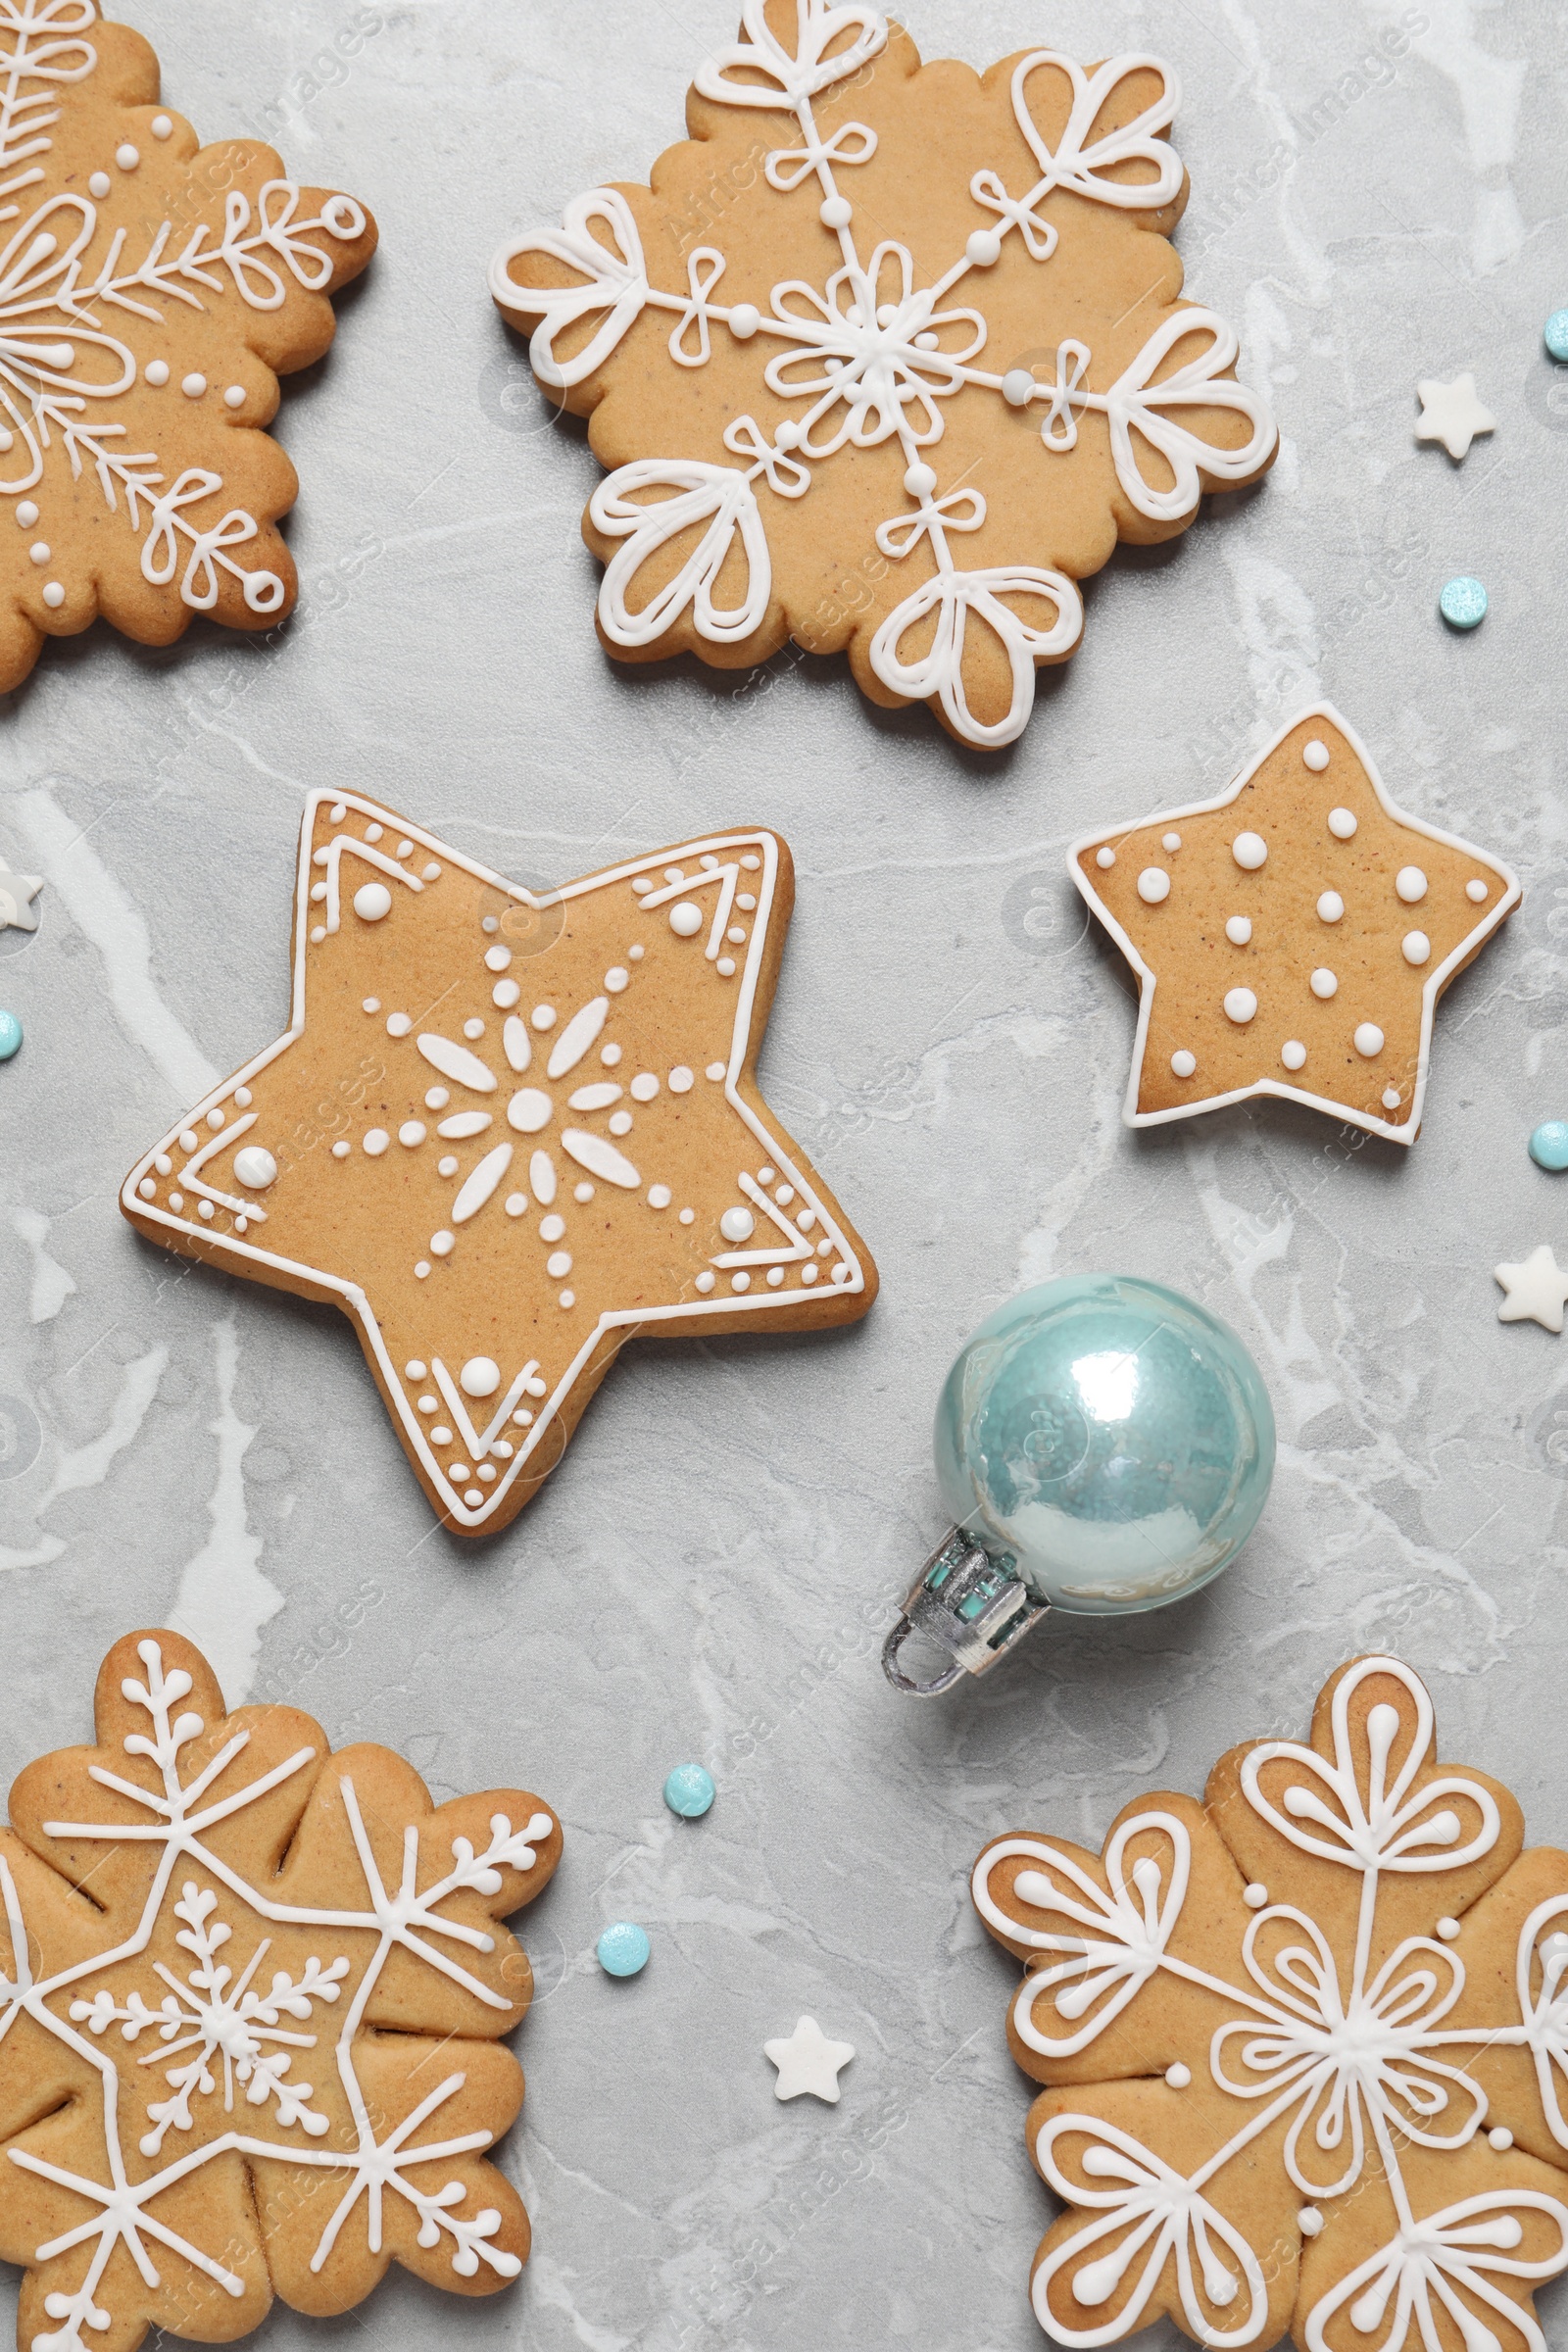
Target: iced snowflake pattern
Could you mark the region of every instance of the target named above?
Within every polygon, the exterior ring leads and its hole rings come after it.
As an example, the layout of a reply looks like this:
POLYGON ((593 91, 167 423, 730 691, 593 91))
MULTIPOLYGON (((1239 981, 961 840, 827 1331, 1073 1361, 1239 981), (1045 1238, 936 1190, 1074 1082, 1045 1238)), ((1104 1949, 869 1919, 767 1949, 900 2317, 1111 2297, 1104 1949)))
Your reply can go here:
POLYGON ((0 1835, 0 2109, 26 2113, 29 2082, 70 2081, 71 2103, 8 2138, 1 2208, 7 2251, 29 2265, 21 2340, 31 2352, 128 2352, 149 2327, 204 2337, 236 2331, 229 2297, 250 2306, 241 2325, 255 2324, 276 2286, 306 2308, 346 2309, 372 2285, 389 2258, 472 2293, 514 2278, 527 2251, 526 2220, 511 2188, 479 2160, 514 2110, 521 2082, 506 2055, 472 2036, 495 2035, 514 2025, 526 2004, 528 1972, 514 1944, 477 1924, 530 1900, 553 1870, 561 1839, 553 1815, 513 1791, 459 1802, 434 1814, 420 1787, 385 1750, 329 1758, 308 1719, 281 1708, 225 1718, 210 1670, 174 1636, 133 1636, 107 1662, 96 1752, 61 1754, 23 1774, 13 1796, 14 1830, 0 1835), (206 2243, 197 2224, 222 2219, 225 2180, 206 2202, 190 2201, 189 2183, 209 2168, 224 2177, 230 2189, 249 2173, 256 2186, 228 2197, 236 2215, 220 2243, 206 2243), (65 1822, 40 1816, 66 1789, 108 1791, 110 1819, 65 1822), (61 1871, 104 1896, 103 1922, 88 1928, 61 1871), (406 1787, 415 1815, 388 1826, 383 1805, 389 1785, 406 1787), (270 1855, 267 1879, 256 1885, 239 1865, 242 1857, 270 1855), (105 1762, 111 1725, 127 1773, 105 1762), (133 2075, 153 2069, 152 2096, 137 2097, 133 2075), (279 2167, 302 2185, 278 2201, 279 2167), (329 1886, 333 1903, 285 1898, 329 1886), (425 1861, 443 1841, 451 1868, 425 1861), (258 2231, 258 2209, 285 2218, 258 2231))
POLYGON ((375 240, 368 213, 350 197, 303 190, 277 173, 270 149, 238 145, 201 150, 187 124, 158 107, 158 65, 140 36, 100 19, 96 0, 0 0, 0 504, 15 519, 9 608, 0 621, 0 687, 11 688, 31 668, 45 636, 82 630, 100 611, 134 638, 167 644, 200 612, 241 627, 266 627, 293 607, 296 575, 273 522, 293 500, 292 471, 261 432, 276 409, 276 371, 318 359, 332 337, 333 316, 325 296, 364 267, 375 240), (196 462, 174 466, 159 453, 172 426, 196 462), (123 543, 96 529, 105 511, 125 524, 123 543))
POLYGON ((1203 490, 1251 481, 1272 462, 1277 437, 1264 401, 1234 378, 1238 339, 1212 310, 1176 303, 1180 274, 1166 239, 1184 201, 1185 173, 1166 138, 1180 99, 1172 70, 1145 54, 1118 56, 1088 72, 1054 50, 1035 49, 977 79, 951 63, 924 70, 906 32, 862 0, 746 0, 741 38, 700 69, 689 108, 694 142, 662 158, 651 190, 602 187, 568 205, 561 228, 515 237, 495 255, 490 289, 507 316, 535 319, 529 354, 540 383, 594 419, 595 449, 613 469, 589 502, 590 540, 607 564, 597 612, 604 642, 625 660, 688 650, 726 666, 765 659, 792 634, 813 653, 848 649, 860 686, 884 705, 926 699, 959 740, 991 747, 1016 740, 1033 710, 1037 664, 1066 658, 1082 632, 1078 579, 1105 563, 1117 536, 1154 542, 1188 526, 1203 490), (798 528, 790 510, 822 505, 830 460, 852 513, 904 494, 864 550, 845 559, 847 598, 825 597, 820 514, 798 528), (953 124, 953 155, 976 163, 974 91, 988 111, 994 158, 956 185, 947 219, 932 226, 929 156, 953 124), (659 283, 656 258, 672 241, 687 270, 684 289, 659 283), (679 456, 659 454, 661 436, 689 443, 679 456), (927 575, 900 596, 903 565, 927 575), (776 145, 780 118, 793 118, 792 144, 776 145), (881 232, 914 212, 906 237, 881 232), (983 392, 989 416, 961 417, 983 392))
POLYGON ((1048 2087, 1030 2113, 1029 2143, 1043 2178, 1067 2208, 1038 2249, 1032 2306, 1054 2340, 1070 2347, 1111 2344, 1165 2314, 1203 2346, 1268 2346, 1288 2332, 1302 2352, 1547 2352, 1530 2296, 1568 2266, 1568 2126, 1559 2095, 1568 2071, 1568 1857, 1544 1849, 1521 1855, 1522 1820, 1508 1792, 1476 1773, 1438 1766, 1430 1694, 1399 1660, 1371 1656, 1342 1669, 1319 1697, 1310 1746, 1274 1739, 1236 1750, 1214 1769, 1204 1802, 1157 1794, 1126 1808, 1098 1858, 1045 1837, 1002 1837, 979 1857, 972 1889, 984 1925, 1028 1966, 1008 2019, 1013 2056, 1048 2087))

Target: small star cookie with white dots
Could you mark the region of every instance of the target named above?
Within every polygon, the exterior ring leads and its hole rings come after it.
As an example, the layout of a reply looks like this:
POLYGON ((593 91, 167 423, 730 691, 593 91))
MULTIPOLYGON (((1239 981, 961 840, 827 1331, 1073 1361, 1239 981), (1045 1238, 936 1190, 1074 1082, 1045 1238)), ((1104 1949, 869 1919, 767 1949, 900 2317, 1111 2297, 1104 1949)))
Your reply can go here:
POLYGON ((263 1283, 339 1305, 352 1319, 410 1459, 436 1510, 459 1533, 490 1534, 507 1525, 556 1465, 588 1401, 627 1339, 817 1329, 859 1319, 873 1302, 878 1277, 863 1244, 763 1102, 754 1075, 793 904, 793 861, 780 837, 757 828, 696 840, 536 896, 381 806, 349 793, 314 792, 307 803, 299 857, 291 1025, 147 1152, 124 1182, 122 1211, 149 1240, 263 1283))
POLYGON ((171 645, 199 613, 230 627, 265 631, 287 617, 298 596, 296 567, 276 525, 298 493, 294 466, 267 432, 279 408, 278 376, 319 361, 334 336, 332 295, 367 267, 378 233, 367 209, 348 195, 294 184, 273 149, 253 138, 203 148, 190 124, 161 103, 159 59, 139 32, 102 18, 96 0, 0 0, 0 693, 16 689, 32 669, 48 637, 81 633, 100 615, 140 644, 171 645))
POLYGON ((1521 900, 1520 882, 1498 858, 1395 806, 1359 737, 1326 703, 1299 715, 1218 798, 1081 839, 1068 854, 1071 878, 1139 975, 1141 1011, 1123 1118, 1130 1127, 1159 1124, 1260 1095, 1304 1102, 1396 1143, 1411 1144, 1420 1126, 1436 1002, 1521 900))

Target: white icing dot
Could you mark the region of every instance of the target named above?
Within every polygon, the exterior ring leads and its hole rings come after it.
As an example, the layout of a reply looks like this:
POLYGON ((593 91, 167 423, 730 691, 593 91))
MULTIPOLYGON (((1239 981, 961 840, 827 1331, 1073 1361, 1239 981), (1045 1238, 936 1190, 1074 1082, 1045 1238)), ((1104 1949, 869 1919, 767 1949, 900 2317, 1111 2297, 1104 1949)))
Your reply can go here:
POLYGON ((416 1279, 423 1280, 427 1278, 432 1270, 428 1260, 421 1260, 416 1262, 415 1269, 416 1279))
POLYGON ((1170 877, 1163 869, 1149 867, 1138 876, 1137 887, 1140 898, 1150 905, 1158 905, 1168 897, 1170 890, 1170 877))
POLYGON ((1411 965, 1418 966, 1429 960, 1431 951, 1430 940, 1426 934, 1418 930, 1412 930, 1401 940, 1401 952, 1405 960, 1411 965))
POLYGON ((1268 1904, 1268 1896, 1266 1886, 1256 1882, 1248 1885, 1244 1890, 1243 1900, 1248 1907, 1254 1910, 1260 1910, 1268 1904))
POLYGON ((133 144, 126 142, 117 148, 115 160, 121 170, 127 172, 135 170, 140 162, 139 152, 133 144))
POLYGON ((1436 1929, 1437 1936, 1446 1941, 1453 1941, 1460 1936, 1460 1923, 1454 1918, 1446 1915, 1437 1920, 1436 1929))
MULTIPOLYGON (((466 1491, 464 1497, 465 1504, 471 1509, 482 1505, 485 1498, 482 1490, 471 1488, 466 1491)), ((466 1468, 462 1475, 466 1478, 468 1474, 466 1468)))
POLYGON ((622 993, 629 984, 629 974, 623 967, 613 966, 606 973, 604 984, 607 991, 612 994, 622 993))
POLYGON ((167 363, 161 360, 154 360, 148 364, 144 371, 146 381, 155 388, 163 388, 170 382, 171 370, 167 363))
POLYGON ((631 1132, 633 1121, 631 1113, 623 1111, 613 1113, 609 1122, 610 1133, 616 1136, 623 1136, 631 1132))
POLYGON ((739 340, 746 341, 756 336, 760 324, 760 313, 755 305, 744 303, 733 306, 730 312, 728 322, 731 333, 739 340))
POLYGON ((1330 762, 1330 756, 1327 748, 1319 739, 1313 738, 1306 743, 1302 753, 1303 762, 1311 772, 1320 773, 1326 769, 1330 762))
POLYGON ((1320 920, 1327 924, 1337 923, 1344 917, 1345 904, 1341 895, 1333 891, 1325 891, 1318 899, 1316 908, 1320 920))
POLYGON ((801 1279, 804 1285, 808 1286, 813 1285, 817 1278, 818 1269, 814 1263, 808 1263, 801 1270, 801 1279))
POLYGON ((446 1107, 451 1099, 449 1090, 442 1087, 431 1087, 423 1097, 425 1107, 433 1111, 440 1111, 446 1107))
POLYGON ((390 1137, 387 1131, 377 1127, 368 1131, 363 1141, 363 1150, 368 1156, 379 1157, 389 1149, 390 1137))
POLYGON ((327 935, 324 926, 317 926, 312 929, 310 936, 313 944, 320 945, 324 941, 327 935))
POLYGON ((451 1253, 455 1246, 455 1236, 451 1231, 443 1229, 432 1236, 429 1246, 433 1255, 440 1257, 444 1257, 451 1253))
POLYGON ((251 1091, 246 1087, 242 1086, 235 1089, 234 1099, 236 1105, 242 1108, 248 1108, 253 1099, 251 1091))
POLYGON ((1395 885, 1397 896, 1405 904, 1416 904, 1427 894, 1428 882, 1425 873, 1413 864, 1400 868, 1396 877, 1395 885))
POLYGON ((433 882, 441 877, 442 869, 439 863, 432 860, 426 863, 422 869, 422 879, 427 882, 433 882))
POLYGON ((505 1203, 505 1212, 509 1217, 517 1218, 525 1213, 528 1205, 527 1195, 520 1193, 514 1193, 507 1197, 505 1203))
POLYGON ((720 1219, 720 1231, 725 1240, 737 1244, 742 1243, 751 1238, 755 1230, 755 1218, 750 1210, 741 1206, 735 1206, 724 1212, 720 1219))
POLYGON ((541 1004, 534 1008, 530 1016, 532 1028, 539 1032, 547 1032, 555 1026, 558 1017, 555 1008, 548 1004, 541 1004))
POLYGON ((172 118, 163 112, 153 118, 150 127, 154 136, 161 141, 167 140, 172 134, 174 126, 172 118))
POLYGON ((1309 985, 1313 994, 1321 1000, 1327 1001, 1335 996, 1339 985, 1336 974, 1326 967, 1319 967, 1310 974, 1309 985))
POLYGON ((193 400, 203 397, 208 389, 207 378, 199 372, 193 371, 182 378, 181 389, 183 394, 193 400))
MULTIPOLYGON (((412 1382, 418 1382, 427 1378, 427 1366, 421 1359, 412 1359, 405 1365, 405 1377, 412 1382)), ((420 1399, 420 1410, 434 1411, 435 1407, 435 1398, 420 1399)))
POLYGON ((1385 1040, 1384 1032, 1373 1023, 1365 1022, 1358 1025, 1354 1032, 1353 1041, 1356 1052, 1365 1058, 1374 1057, 1383 1051, 1385 1040))
POLYGON ((181 1132, 179 1142, 181 1150, 187 1153, 195 1152, 199 1147, 200 1139, 194 1129, 188 1129, 181 1132))
POLYGON ((562 1250, 552 1253, 547 1260, 546 1271, 552 1280, 562 1281, 571 1272, 572 1260, 569 1252, 562 1250))
POLYGON ((754 854, 747 854, 741 858, 740 862, 742 868, 751 871, 757 871, 760 865, 760 858, 754 854))
POLYGON ((232 412, 244 407, 247 397, 245 386, 235 384, 227 387, 223 395, 225 404, 232 412))
POLYGON ((1097 854, 1096 863, 1102 870, 1108 870, 1114 866, 1116 861, 1114 851, 1107 846, 1101 849, 1097 854))
POLYGON ((1352 811, 1340 806, 1330 811, 1327 820, 1330 831, 1339 840, 1348 840, 1356 833, 1358 820, 1352 811))
POLYGON ((726 1067, 724 1063, 715 1061, 707 1066, 706 1075, 710 1081, 715 1082, 723 1080, 726 1075, 726 1067))
POLYGON ((150 1176, 143 1179, 138 1186, 138 1192, 143 1199, 150 1200, 156 1197, 157 1187, 155 1179, 150 1176))
POLYGON ((1312 2238, 1321 2233, 1324 2226, 1324 2217, 1318 2209, 1311 2207, 1305 2207, 1298 2214, 1298 2226, 1304 2237, 1312 2238))
POLYGON ((221 1129, 225 1122, 224 1113, 220 1107, 216 1107, 207 1112, 207 1122, 210 1128, 216 1132, 221 1129))
POLYGON ((198 1215, 205 1220, 211 1220, 215 1214, 215 1206, 213 1202, 204 1199, 198 1202, 198 1215))
POLYGON ((1196 1056, 1188 1050, 1184 1049, 1172 1054, 1170 1066, 1174 1075, 1183 1080, 1193 1076, 1197 1067, 1196 1056))
POLYGON ((113 184, 109 174, 100 171, 91 174, 88 182, 89 194, 100 202, 111 194, 113 184))
POLYGON ((841 1260, 832 1267, 831 1280, 836 1284, 847 1283, 850 1277, 850 1267, 845 1261, 841 1260))
POLYGON ((538 1088, 524 1088, 514 1094, 509 1104, 507 1121, 515 1131, 525 1134, 537 1133, 549 1124, 554 1112, 551 1096, 538 1088))
POLYGON ((673 1196, 668 1187, 661 1184, 650 1187, 647 1197, 650 1206, 661 1210, 669 1206, 673 1196))
POLYGON ((1031 369, 1019 368, 1007 371, 1003 378, 1002 389, 1004 400, 1015 409, 1026 409, 1035 395, 1036 380, 1031 369))
POLYGON ((715 1286, 715 1277, 711 1272, 705 1270, 696 1277, 695 1287, 699 1292, 704 1294, 710 1293, 715 1286))
POLYGON ((476 1356, 466 1361, 459 1375, 460 1384, 466 1395, 475 1398, 484 1398, 494 1395, 501 1385, 501 1374, 498 1366, 491 1358, 476 1356))
POLYGON ((405 1013, 399 1012, 391 1015, 385 1024, 388 1035, 398 1040, 407 1036, 413 1028, 412 1017, 405 1013))
POLYGON ((497 983, 492 992, 492 1002, 498 1009, 509 1011, 514 1007, 519 1000, 521 991, 518 983, 509 978, 497 983))
POLYGON ((30 528, 38 522, 40 510, 32 501, 24 501, 16 511, 16 518, 20 527, 30 528))
POLYGON ((172 1173, 172 1163, 171 1157, 165 1153, 160 1153, 156 1158, 154 1164, 159 1175, 167 1177, 172 1173))
POLYGON ((63 584, 55 580, 45 585, 42 594, 44 604, 52 610, 59 610, 66 602, 67 592, 63 584))
POLYGON ((1162 837, 1162 846, 1167 853, 1173 854, 1180 850, 1182 843, 1182 838, 1180 834, 1174 831, 1168 831, 1162 837))
POLYGON ((632 1079, 628 1090, 633 1100, 643 1103, 653 1101, 660 1091, 660 1081, 654 1073, 642 1072, 632 1079))
POLYGON ((1505 2127, 1496 2127, 1488 2132, 1489 2142, 1493 2149, 1502 2153, 1514 2145, 1514 2136, 1510 2130, 1505 2127))
POLYGON ((731 1276, 731 1284, 732 1290, 738 1293, 748 1291, 751 1286, 751 1275, 743 1270, 731 1276))
POLYGON ((457 1173, 461 1163, 456 1155, 449 1154, 442 1157, 437 1164, 437 1173, 444 1178, 449 1178, 457 1173))
POLYGON ((475 1017, 466 1020, 463 1026, 463 1034, 471 1042, 482 1038, 485 1032, 485 1024, 482 1019, 475 1017))
POLYGON ((573 1187, 573 1197, 576 1201, 584 1204, 593 1200, 595 1196, 595 1188, 591 1183, 582 1182, 573 1187))
POLYGON ((694 1072, 684 1065, 678 1065, 669 1072, 667 1082, 670 1092, 679 1096, 691 1091, 695 1083, 694 1072))
POLYGON ((341 825, 347 813, 346 804, 339 799, 332 807, 329 813, 331 822, 335 825, 341 825))
POLYGON ((776 1289, 781 1286, 785 1277, 785 1272, 782 1266, 776 1265, 769 1270, 766 1280, 769 1286, 776 1289))
POLYGON ((1267 844, 1256 832, 1245 831, 1235 838, 1232 844, 1232 854, 1236 863, 1246 871, 1255 871, 1265 863, 1268 855, 1267 844))
POLYGON ((1466 896, 1474 904, 1483 904, 1488 896, 1488 884, 1478 876, 1466 884, 1466 896))
POLYGON ((1399 1091, 1396 1088, 1391 1087, 1385 1091, 1382 1097, 1382 1103, 1385 1108, 1392 1111, 1399 1107, 1401 1099, 1399 1091))
POLYGON ((52 554, 52 549, 48 542, 40 541, 33 544, 29 551, 30 559, 35 565, 41 566, 49 562, 52 554))
POLYGON ((564 1218, 558 1214, 551 1214, 542 1219, 539 1228, 540 1239, 548 1245, 552 1245, 561 1241, 564 1236, 566 1228, 564 1218))
MULTIPOLYGON (((725 936, 728 942, 735 945, 744 944, 747 937, 747 932, 744 926, 734 925, 728 929, 725 936)), ((633 950, 632 954, 635 958, 639 951, 633 950)))
POLYGON ((1167 2084, 1174 2089, 1182 2090, 1190 2086, 1192 2080, 1191 2069, 1183 2062, 1177 2061, 1167 2069, 1164 2078, 1167 2084))
POLYGON ((1238 1025, 1244 1025, 1251 1021, 1257 1011, 1257 1000, 1253 992, 1245 988, 1235 988, 1226 993, 1223 1003, 1223 1008, 1228 1019, 1238 1025))
POLYGON ((355 913, 366 922, 377 922, 390 912, 392 904, 391 893, 384 884, 373 882, 363 885, 356 893, 353 902, 355 913))
POLYGON ((849 201, 840 195, 825 199, 819 209, 819 215, 824 226, 832 230, 840 230, 848 226, 853 219, 853 207, 849 201))
POLYGON ((183 1197, 178 1191, 172 1191, 169 1198, 169 1206, 175 1211, 180 1211, 183 1207, 183 1197))
POLYGON ((1252 935, 1252 924, 1250 918, 1239 915, 1228 918, 1225 927, 1227 939, 1235 946, 1245 946, 1250 943, 1252 935))
POLYGON ((623 1056, 622 1048, 617 1044, 610 1044, 603 1049, 600 1055, 601 1064, 608 1068, 617 1067, 623 1056))
POLYGON ((507 970, 513 959, 512 950, 499 944, 487 949, 484 958, 486 968, 493 973, 499 974, 507 970))
POLYGON ((670 907, 668 918, 670 928, 678 937, 688 938, 695 936, 703 927, 704 917, 701 907, 691 901, 680 901, 670 907))
POLYGON ((380 1000, 373 997, 364 999, 362 1008, 366 1014, 374 1014, 380 1010, 380 1000))
POLYGON ((1003 247, 1001 235, 995 230, 981 229, 973 232, 968 239, 965 250, 967 259, 972 266, 987 269, 993 267, 1000 259, 1003 247))
POLYGON ((249 1191, 265 1191, 276 1181, 278 1172, 276 1160, 272 1153, 260 1146, 249 1146, 236 1152, 233 1164, 235 1179, 249 1191))
POLYGON ((685 1226, 689 1226, 695 1222, 695 1211, 689 1207, 683 1207, 679 1213, 679 1222, 685 1226))
POLYGON ((401 1124, 398 1133, 398 1140, 405 1148, 414 1149, 422 1144, 426 1136, 426 1128, 422 1123, 411 1120, 401 1124))
POLYGON ((716 960, 715 969, 719 976, 726 978, 733 976, 736 966, 733 958, 726 956, 721 956, 716 960))

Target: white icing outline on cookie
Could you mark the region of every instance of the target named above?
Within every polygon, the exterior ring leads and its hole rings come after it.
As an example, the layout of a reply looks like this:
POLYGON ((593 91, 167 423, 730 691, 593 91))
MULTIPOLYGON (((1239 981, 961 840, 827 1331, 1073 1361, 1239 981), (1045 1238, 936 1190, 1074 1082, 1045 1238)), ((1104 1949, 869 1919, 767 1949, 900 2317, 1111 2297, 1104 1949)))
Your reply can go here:
POLYGON ((1200 1115, 1259 1096, 1276 1096, 1333 1115, 1391 1141, 1409 1146, 1418 1132, 1429 1070, 1432 1028, 1437 1004, 1448 977, 1471 957, 1522 900, 1522 884, 1501 858, 1399 807, 1388 793, 1369 748, 1335 707, 1324 700, 1295 713, 1219 796, 1113 827, 1098 827, 1076 839, 1067 852, 1067 868, 1077 890, 1134 968, 1140 983, 1139 1016, 1122 1116, 1128 1127, 1153 1126, 1200 1115), (1398 1122, 1379 1117, 1316 1092, 1264 1075, 1247 1086, 1157 1110, 1142 1111, 1138 1105, 1157 978, 1083 869, 1081 860, 1103 845, 1120 844, 1129 834, 1220 810, 1233 804, 1280 745, 1301 725, 1319 719, 1337 729, 1357 758, 1384 813, 1396 825, 1460 852, 1502 884, 1502 896, 1425 977, 1422 993, 1422 1019, 1414 1084, 1405 1115, 1398 1122))

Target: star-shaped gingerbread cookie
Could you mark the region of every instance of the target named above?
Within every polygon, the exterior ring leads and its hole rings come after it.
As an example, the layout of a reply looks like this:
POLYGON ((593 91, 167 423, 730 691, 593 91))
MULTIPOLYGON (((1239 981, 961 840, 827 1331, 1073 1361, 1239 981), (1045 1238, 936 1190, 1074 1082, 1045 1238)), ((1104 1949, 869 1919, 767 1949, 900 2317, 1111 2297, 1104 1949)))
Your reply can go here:
POLYGON ((641 1333, 702 1336, 841 1325, 866 1313, 878 1285, 871 1259, 832 1198, 768 1112, 754 1076, 793 902, 793 862, 782 839, 749 828, 629 860, 541 897, 508 881, 385 808, 348 793, 315 792, 305 812, 299 862, 291 1026, 150 1151, 125 1179, 122 1211, 148 1239, 348 1312, 416 1471, 437 1510, 460 1532, 488 1535, 509 1523, 547 1476, 622 1344, 641 1333))
POLYGON ((1218 798, 1081 839, 1068 853, 1072 880, 1132 963, 1140 981, 1140 1015, 1124 1117, 1129 1126, 1154 1125, 1263 1094, 1305 1102, 1396 1142, 1411 1144, 1420 1126, 1435 1004, 1522 898, 1519 881, 1499 859, 1397 808, 1386 792, 1367 748, 1329 704, 1301 713, 1218 798))

